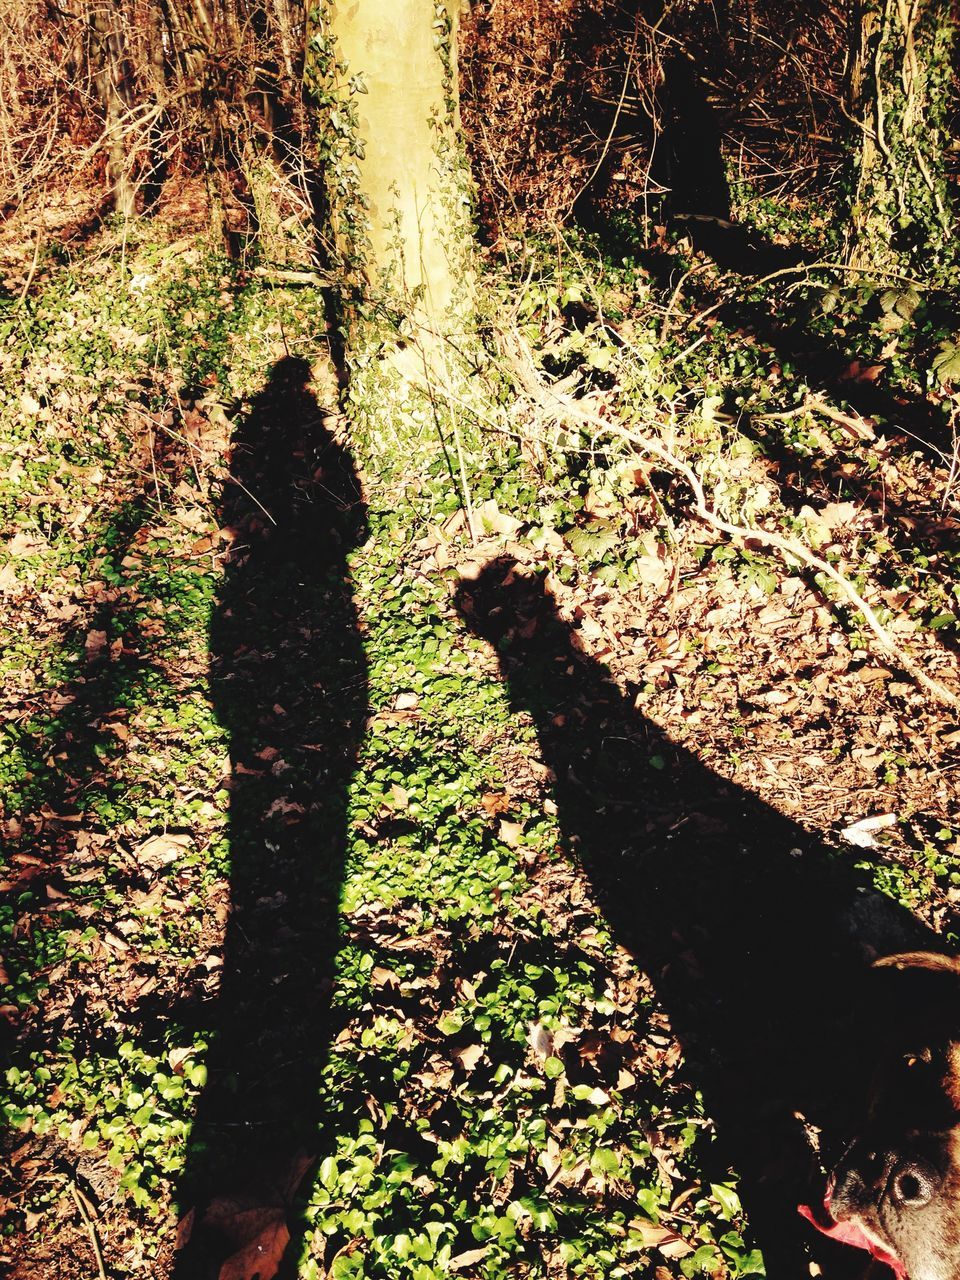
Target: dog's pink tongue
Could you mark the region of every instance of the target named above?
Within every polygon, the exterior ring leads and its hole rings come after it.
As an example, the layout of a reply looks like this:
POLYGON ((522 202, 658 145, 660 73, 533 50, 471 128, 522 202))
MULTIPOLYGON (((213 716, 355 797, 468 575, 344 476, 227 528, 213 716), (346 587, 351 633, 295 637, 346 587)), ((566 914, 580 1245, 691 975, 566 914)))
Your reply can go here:
POLYGON ((825 1221, 818 1220, 816 1211, 807 1205, 798 1206, 798 1211, 823 1234, 839 1242, 866 1250, 877 1260, 887 1265, 892 1269, 899 1280, 907 1280, 906 1271, 898 1258, 870 1239, 860 1226, 853 1221, 839 1222, 835 1221, 830 1213, 829 1197, 822 1210, 825 1221))

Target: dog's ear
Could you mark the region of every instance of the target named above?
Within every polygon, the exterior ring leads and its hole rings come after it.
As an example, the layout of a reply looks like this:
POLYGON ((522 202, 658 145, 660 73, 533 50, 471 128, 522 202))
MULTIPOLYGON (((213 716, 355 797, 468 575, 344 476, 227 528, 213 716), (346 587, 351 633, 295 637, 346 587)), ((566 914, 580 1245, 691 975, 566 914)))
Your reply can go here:
POLYGON ((960 957, 942 953, 923 951, 913 951, 894 954, 876 959, 873 963, 873 968, 893 968, 899 970, 917 969, 936 973, 951 974, 960 978, 960 957))

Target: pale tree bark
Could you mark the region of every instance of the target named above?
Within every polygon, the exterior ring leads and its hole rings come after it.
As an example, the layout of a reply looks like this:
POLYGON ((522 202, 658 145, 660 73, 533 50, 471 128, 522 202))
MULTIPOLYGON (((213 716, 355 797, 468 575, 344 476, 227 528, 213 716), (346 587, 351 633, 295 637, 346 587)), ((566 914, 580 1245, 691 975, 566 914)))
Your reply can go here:
POLYGON ((146 84, 155 104, 155 117, 149 129, 146 171, 143 184, 143 205, 146 212, 154 210, 159 200, 166 175, 166 160, 164 152, 166 146, 168 123, 166 113, 167 95, 167 61, 164 48, 164 15, 158 0, 147 0, 141 12, 145 40, 146 84))
POLYGON ((460 134, 456 46, 460 0, 318 0, 308 30, 305 83, 319 109, 317 152, 327 207, 322 212, 341 305, 336 327, 342 339, 341 373, 345 374, 343 405, 351 425, 377 460, 442 458, 457 490, 471 539, 476 531, 471 493, 471 460, 480 456, 478 424, 484 420, 483 391, 474 375, 476 364, 472 197, 460 134))
POLYGON ((122 22, 122 12, 105 0, 94 0, 89 16, 92 76, 104 113, 105 144, 107 151, 106 177, 116 213, 127 219, 136 215, 136 189, 125 129, 125 116, 131 105, 128 64, 118 24, 122 22))
POLYGON ((956 272, 955 220, 947 198, 943 158, 950 146, 949 121, 953 55, 956 41, 956 14, 953 0, 853 0, 850 16, 850 51, 848 61, 848 111, 854 128, 848 258, 851 264, 868 271, 900 273, 917 272, 947 282, 956 272))
POLYGON ((373 291, 406 317, 425 316, 434 327, 462 323, 472 306, 470 197, 459 135, 456 46, 459 0, 446 6, 433 0, 329 0, 318 9, 308 42, 307 82, 321 105, 320 150, 329 205, 329 225, 338 254, 361 291, 373 291))

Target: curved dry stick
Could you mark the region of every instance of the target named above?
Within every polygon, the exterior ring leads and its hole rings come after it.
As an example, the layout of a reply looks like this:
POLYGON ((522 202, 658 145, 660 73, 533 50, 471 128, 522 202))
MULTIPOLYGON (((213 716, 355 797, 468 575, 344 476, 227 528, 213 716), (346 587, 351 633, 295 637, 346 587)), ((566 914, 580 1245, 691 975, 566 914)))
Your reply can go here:
POLYGON ((686 481, 694 496, 694 509, 698 517, 712 527, 736 540, 758 542, 779 551, 785 558, 793 558, 823 574, 835 584, 849 603, 860 613, 883 650, 896 659, 906 673, 944 705, 954 708, 960 706, 960 697, 933 678, 918 661, 898 646, 868 603, 844 575, 828 562, 797 541, 761 527, 738 525, 723 519, 709 504, 702 484, 692 467, 653 437, 640 434, 585 409, 571 397, 553 391, 536 373, 529 350, 518 335, 512 335, 508 342, 514 346, 512 363, 525 389, 545 407, 550 407, 550 403, 575 422, 618 437, 660 461, 686 481))
POLYGON ((75 1181, 71 1175, 69 1186, 74 1200, 81 1217, 87 1230, 95 1258, 99 1280, 108 1280, 103 1254, 98 1232, 86 1202, 85 1198, 78 1188, 75 1181))

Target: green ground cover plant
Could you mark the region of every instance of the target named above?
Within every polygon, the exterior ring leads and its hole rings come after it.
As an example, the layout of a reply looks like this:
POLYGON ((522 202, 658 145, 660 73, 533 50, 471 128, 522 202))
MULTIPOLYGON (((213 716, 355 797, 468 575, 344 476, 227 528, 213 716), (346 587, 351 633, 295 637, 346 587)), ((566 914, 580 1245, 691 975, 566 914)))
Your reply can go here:
POLYGON ((100 1250, 111 1275, 155 1275, 213 1230, 238 1276, 254 1276, 253 1256, 295 1259, 301 1277, 753 1276, 766 1265, 741 1202, 743 1179, 701 1080, 740 1033, 737 1010, 724 1009, 714 1045, 704 995, 698 1034, 678 1029, 672 983, 695 983, 707 896, 750 919, 761 868, 673 873, 638 855, 638 926, 677 934, 672 959, 642 964, 592 840, 562 734, 581 714, 584 782, 600 827, 636 830, 661 853, 690 821, 711 849, 726 795, 752 794, 789 819, 788 837, 822 840, 825 886, 853 872, 950 937, 960 851, 947 773, 957 727, 875 645, 860 616, 807 565, 694 520, 684 479, 603 423, 657 436, 700 477, 725 520, 774 529, 819 553, 864 591, 894 636, 948 678, 957 604, 948 299, 865 287, 815 270, 744 285, 681 244, 670 249, 670 287, 641 259, 610 260, 588 239, 490 264, 485 409, 462 422, 468 493, 433 420, 398 425, 392 454, 341 417, 321 292, 311 285, 273 286, 197 243, 138 243, 110 234, 68 266, 49 265, 27 300, 6 304, 0 330, 0 464, 4 853, 0 937, 6 1030, 4 1236, 11 1265, 86 1267, 100 1250), (538 580, 551 608, 490 639, 462 604, 494 563, 503 582, 538 580), (539 699, 509 662, 528 640, 558 631, 567 661, 544 665, 539 699), (551 681, 583 662, 581 690, 604 690, 609 724, 551 681), (254 1114, 275 1159, 259 1168, 230 1123, 254 1114), (894 815, 853 853, 841 836, 868 812, 894 815), (559 387, 573 407, 562 414, 534 390, 559 387), (326 561, 311 560, 310 539, 330 539, 326 561), (476 540, 467 537, 466 497, 477 517, 476 540))

